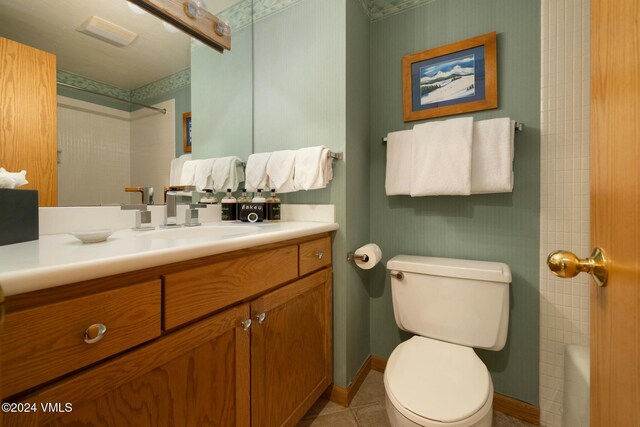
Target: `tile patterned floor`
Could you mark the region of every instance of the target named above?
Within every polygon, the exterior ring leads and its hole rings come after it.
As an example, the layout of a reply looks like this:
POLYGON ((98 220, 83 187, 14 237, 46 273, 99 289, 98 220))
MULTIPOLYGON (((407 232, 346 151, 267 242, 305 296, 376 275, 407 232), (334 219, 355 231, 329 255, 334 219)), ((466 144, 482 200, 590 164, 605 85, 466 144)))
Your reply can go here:
MULTIPOLYGON (((348 408, 343 407, 337 404, 322 398, 309 410, 297 427, 386 427, 390 426, 386 413, 384 399, 385 401, 383 374, 375 371, 371 371, 348 408)), ((494 411, 493 427, 532 427, 533 425, 494 411)))

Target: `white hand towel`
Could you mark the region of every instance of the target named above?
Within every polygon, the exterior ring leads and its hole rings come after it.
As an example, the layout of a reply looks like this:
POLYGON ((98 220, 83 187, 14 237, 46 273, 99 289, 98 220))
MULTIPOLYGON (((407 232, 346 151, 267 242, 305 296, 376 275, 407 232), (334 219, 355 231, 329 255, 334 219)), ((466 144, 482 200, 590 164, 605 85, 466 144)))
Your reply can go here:
POLYGON ((479 121, 474 123, 472 158, 471 193, 497 193, 513 191, 513 164, 515 121, 508 118, 499 118, 490 120, 479 121))
POLYGON ((465 117, 416 125, 413 129, 414 135, 412 147, 411 196, 448 195, 469 195, 471 191, 471 162, 473 121, 473 117, 465 117))
POLYGON ((294 183, 294 170, 296 155, 296 150, 284 150, 272 152, 267 165, 266 172, 269 179, 269 188, 274 189, 279 193, 287 193, 296 191, 294 183))
POLYGON ((258 153, 250 155, 247 161, 245 173, 246 176, 245 183, 246 190, 250 192, 255 192, 259 189, 266 189, 268 185, 268 178, 266 173, 266 169, 271 153, 267 152, 268 153, 258 153))
POLYGON ((209 189, 213 188, 212 175, 212 171, 215 167, 214 164, 216 161, 216 159, 201 159, 197 164, 195 170, 195 176, 194 180, 197 191, 202 191, 204 188, 209 189))
POLYGON ((235 156, 231 156, 227 157, 216 159, 212 175, 214 184, 213 185, 216 192, 226 192, 227 189, 231 189, 232 191, 236 191, 241 180, 244 179, 244 174, 242 168, 239 168, 241 162, 239 157, 235 156))
POLYGON ((180 185, 181 174, 185 161, 193 159, 191 154, 184 154, 179 157, 172 160, 170 167, 170 172, 169 185, 180 185))
MULTIPOLYGON (((313 188, 318 182, 321 171, 324 166, 323 161, 326 161, 326 153, 324 159, 322 156, 326 149, 324 146, 314 146, 297 150, 295 161, 294 183, 297 190, 308 190, 313 188)), ((319 189, 323 187, 315 187, 319 189)))
POLYGON ((407 195, 411 194, 411 173, 412 157, 413 129, 389 133, 387 137, 387 149, 386 172, 385 189, 387 195, 407 195))
POLYGON ((318 175, 315 181, 309 189, 318 189, 325 188, 332 179, 333 177, 333 172, 332 168, 333 164, 333 159, 329 156, 330 150, 325 147, 322 151, 320 159, 320 166, 318 175))
POLYGON ((200 160, 189 160, 185 161, 182 169, 180 181, 178 185, 195 185, 195 173, 197 166, 200 162, 200 160))

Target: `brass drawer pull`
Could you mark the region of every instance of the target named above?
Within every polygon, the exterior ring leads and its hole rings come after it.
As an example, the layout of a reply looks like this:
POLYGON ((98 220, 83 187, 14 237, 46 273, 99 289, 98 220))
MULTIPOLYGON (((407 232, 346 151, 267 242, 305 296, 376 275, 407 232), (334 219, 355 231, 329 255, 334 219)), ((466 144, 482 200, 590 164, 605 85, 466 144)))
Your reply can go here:
POLYGON ((101 340, 104 336, 107 330, 106 325, 99 323, 90 326, 85 330, 84 335, 84 343, 91 344, 96 343, 101 340))

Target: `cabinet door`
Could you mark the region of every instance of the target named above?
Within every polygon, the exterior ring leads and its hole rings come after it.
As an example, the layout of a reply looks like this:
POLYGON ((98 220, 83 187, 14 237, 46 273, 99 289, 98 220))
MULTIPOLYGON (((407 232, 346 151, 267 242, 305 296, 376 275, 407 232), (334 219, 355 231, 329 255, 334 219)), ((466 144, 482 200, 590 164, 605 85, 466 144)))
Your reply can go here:
POLYGON ((332 372, 332 310, 331 269, 325 269, 259 298, 252 303, 251 365, 252 373, 251 385, 252 425, 266 427, 295 425, 330 384, 332 372))
POLYGON ((242 329, 241 322, 249 317, 249 305, 243 305, 197 323, 100 365, 89 368, 79 374, 44 389, 24 400, 37 403, 37 412, 28 420, 28 414, 6 414, 5 426, 43 425, 50 426, 84 425, 101 426, 250 426, 249 332, 242 329), (45 412, 40 403, 60 403, 59 412, 45 412), (64 413, 66 403, 71 403, 72 411, 64 413))

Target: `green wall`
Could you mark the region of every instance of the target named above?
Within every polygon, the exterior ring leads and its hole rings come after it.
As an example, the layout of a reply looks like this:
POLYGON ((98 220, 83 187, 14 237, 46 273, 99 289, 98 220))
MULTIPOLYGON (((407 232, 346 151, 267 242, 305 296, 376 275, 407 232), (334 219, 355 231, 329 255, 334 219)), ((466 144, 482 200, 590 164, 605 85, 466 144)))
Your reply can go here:
MULTIPOLYGON (((506 346, 501 352, 477 351, 491 372, 496 391, 534 404, 538 403, 539 313, 539 256, 540 144, 540 2, 529 0, 439 0, 372 23, 370 48, 371 92, 371 161, 370 176, 371 218, 370 239, 382 247, 385 262, 398 253, 506 262, 512 270, 509 332, 506 346), (384 190, 386 152, 381 140, 388 132, 411 128, 414 123, 403 123, 401 61, 403 56, 492 31, 497 31, 499 109, 472 114, 477 120, 508 116, 526 124, 524 132, 516 134, 514 167, 515 185, 513 193, 449 197, 432 197, 386 196, 384 190)), ((382 262, 370 275, 371 353, 388 357, 396 345, 410 336, 398 330, 394 320, 388 275, 382 262)))
MULTIPOLYGON (((369 54, 370 24, 369 19, 358 0, 347 0, 346 59, 346 147, 345 155, 346 179, 346 211, 347 251, 351 252, 369 241, 370 216, 369 173, 370 168, 369 73, 369 54)), ((368 272, 358 268, 352 263, 348 263, 342 258, 334 258, 334 263, 347 264, 347 355, 347 384, 353 379, 371 352, 370 321, 370 308, 368 282, 369 276, 368 272)))

